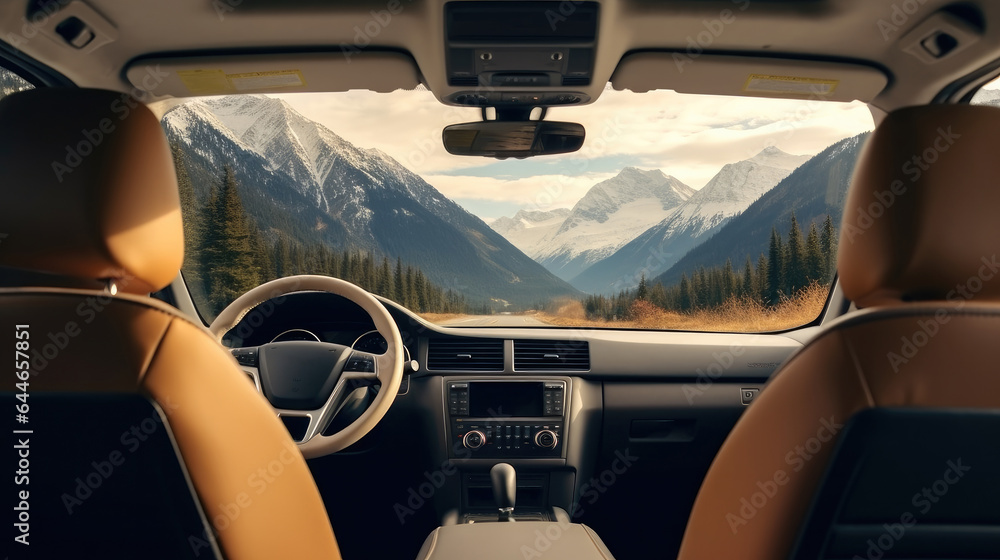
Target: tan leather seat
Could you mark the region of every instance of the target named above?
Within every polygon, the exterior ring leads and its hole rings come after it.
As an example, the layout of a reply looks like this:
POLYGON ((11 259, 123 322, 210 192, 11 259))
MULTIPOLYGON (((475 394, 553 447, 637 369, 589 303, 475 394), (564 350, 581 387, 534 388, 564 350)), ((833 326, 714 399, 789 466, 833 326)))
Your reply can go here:
MULTIPOLYGON (((231 356, 202 328, 174 309, 143 295, 169 284, 182 262, 183 240, 176 179, 166 139, 154 114, 132 98, 110 91, 52 88, 16 93, 0 101, 0 167, 4 174, 0 206, 0 266, 47 273, 94 289, 36 286, 0 289, 0 324, 12 339, 15 324, 30 324, 32 364, 29 403, 47 394, 141 394, 155 402, 162 411, 205 516, 211 521, 222 554, 229 559, 341 558, 325 509, 306 463, 273 411, 251 386, 231 356), (121 293, 113 297, 102 288, 113 280, 121 293)), ((43 486, 71 482, 31 479, 32 490, 43 486)), ((163 551, 139 551, 129 557, 159 557, 163 551)), ((45 445, 46 434, 34 433, 33 446, 45 445)), ((72 432, 72 418, 63 427, 72 432)))
POLYGON ((1000 201, 1000 159, 993 153, 1000 142, 1000 108, 963 106, 928 106, 903 109, 889 114, 871 136, 858 163, 844 210, 838 257, 840 280, 846 296, 863 308, 833 323, 784 364, 735 426, 716 457, 700 489, 687 526, 679 557, 686 560, 713 560, 729 558, 769 560, 788 557, 843 425, 859 411, 877 407, 1000 409, 1000 379, 996 366, 1000 357, 1000 220, 996 219, 1000 201))

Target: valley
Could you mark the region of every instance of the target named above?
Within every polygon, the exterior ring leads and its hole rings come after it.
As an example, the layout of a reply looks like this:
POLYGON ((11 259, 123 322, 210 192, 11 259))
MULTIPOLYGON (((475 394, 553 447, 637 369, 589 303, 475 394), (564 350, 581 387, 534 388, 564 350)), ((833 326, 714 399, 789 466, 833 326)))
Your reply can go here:
MULTIPOLYGON (((845 139, 810 157, 767 146, 741 160, 723 164, 704 186, 696 190, 666 170, 624 165, 609 178, 596 182, 568 207, 525 207, 488 223, 467 211, 401 163, 378 149, 359 147, 275 97, 225 96, 187 102, 167 112, 162 124, 174 147, 179 172, 188 188, 186 213, 206 219, 223 195, 236 198, 249 241, 225 240, 244 270, 246 285, 287 274, 312 273, 338 275, 450 325, 599 325, 681 328, 690 323, 719 323, 704 313, 754 304, 774 315, 782 304, 787 309, 810 285, 825 286, 831 274, 828 255, 807 267, 804 260, 825 221, 823 249, 831 249, 846 187, 863 135, 845 139)), ((232 285, 222 295, 197 265, 187 264, 186 276, 205 282, 204 296, 217 307, 240 293, 232 285)), ((217 254, 202 232, 191 231, 190 259, 217 254)))

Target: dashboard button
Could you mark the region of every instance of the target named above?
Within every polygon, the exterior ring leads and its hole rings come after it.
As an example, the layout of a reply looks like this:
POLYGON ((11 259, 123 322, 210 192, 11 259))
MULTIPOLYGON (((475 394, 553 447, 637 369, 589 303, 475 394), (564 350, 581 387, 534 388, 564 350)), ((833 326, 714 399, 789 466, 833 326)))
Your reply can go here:
POLYGON ((258 348, 239 348, 231 350, 231 352, 237 362, 241 365, 252 367, 258 367, 258 348))

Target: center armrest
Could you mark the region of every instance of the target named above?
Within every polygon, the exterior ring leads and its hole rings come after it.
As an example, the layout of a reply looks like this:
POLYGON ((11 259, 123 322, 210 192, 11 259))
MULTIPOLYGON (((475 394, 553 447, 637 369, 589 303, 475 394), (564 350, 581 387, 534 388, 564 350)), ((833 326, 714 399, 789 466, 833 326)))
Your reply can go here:
POLYGON ((480 523, 444 526, 436 529, 429 535, 417 556, 417 560, 465 560, 473 558, 480 560, 508 560, 512 558, 534 558, 542 556, 554 560, 615 560, 597 534, 586 525, 554 522, 509 522, 505 523, 480 523))

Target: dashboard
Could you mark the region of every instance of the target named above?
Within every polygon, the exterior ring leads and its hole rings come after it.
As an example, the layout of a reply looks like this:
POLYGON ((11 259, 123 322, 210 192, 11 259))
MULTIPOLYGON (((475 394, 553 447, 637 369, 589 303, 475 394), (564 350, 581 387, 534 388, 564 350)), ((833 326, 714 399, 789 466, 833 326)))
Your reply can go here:
MULTIPOLYGON (((419 364, 419 372, 414 377, 437 375, 447 376, 486 373, 490 375, 572 375, 587 379, 610 380, 673 379, 702 383, 728 380, 764 381, 780 363, 801 346, 815 328, 784 334, 749 334, 622 330, 575 328, 449 327, 430 324, 396 303, 379 298, 396 324, 409 356, 419 364), (547 356, 546 348, 561 356, 582 352, 585 358, 583 364, 533 362, 520 360, 519 346, 530 352, 535 347, 540 358, 547 356), (495 363, 485 366, 477 361, 440 359, 442 354, 465 357, 461 348, 472 345, 476 354, 495 358, 495 363)), ((386 343, 365 311, 347 298, 324 292, 297 292, 269 301, 248 312, 221 340, 229 348, 256 347, 278 340, 315 340, 347 346, 370 353, 385 353, 386 343)))
MULTIPOLYGON (((402 342, 417 367, 409 368, 390 409, 373 431, 343 452, 310 461, 317 482, 338 500, 351 493, 357 508, 343 508, 345 519, 333 518, 334 526, 362 516, 388 524, 402 522, 392 504, 408 504, 415 489, 431 489, 417 496, 433 506, 413 509, 431 528, 454 519, 470 520, 497 515, 489 471, 499 461, 517 468, 517 515, 545 517, 554 505, 599 531, 611 547, 637 557, 648 557, 646 546, 677 549, 681 533, 647 542, 635 538, 636 534, 661 535, 663 527, 683 527, 704 474, 739 416, 764 386, 771 374, 818 330, 818 326, 785 333, 747 334, 532 327, 451 327, 432 324, 393 302, 379 298, 400 331, 402 342), (380 472, 388 465, 398 466, 384 484, 344 488, 343 473, 380 472), (637 502, 658 504, 654 515, 633 516, 626 532, 621 530, 621 511, 633 511, 637 502)), ((324 292, 296 292, 270 300, 249 311, 222 339, 236 357, 277 340, 318 340, 372 353, 384 352, 385 342, 367 312, 347 298, 324 292)), ((364 393, 334 416, 324 435, 346 427, 365 410, 373 391, 363 388, 364 393)))

